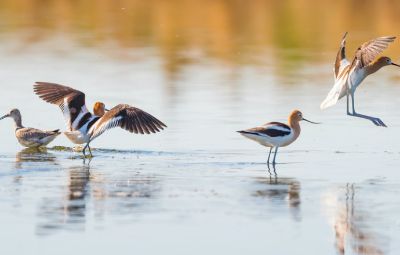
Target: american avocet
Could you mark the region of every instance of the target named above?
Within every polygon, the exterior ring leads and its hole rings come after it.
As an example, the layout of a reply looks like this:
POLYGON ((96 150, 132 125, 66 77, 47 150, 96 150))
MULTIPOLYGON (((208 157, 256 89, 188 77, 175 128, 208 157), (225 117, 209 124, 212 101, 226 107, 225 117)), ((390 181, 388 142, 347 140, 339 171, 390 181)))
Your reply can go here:
POLYGON ((396 37, 388 36, 377 38, 364 43, 356 50, 354 58, 351 63, 346 59, 345 48, 347 31, 343 36, 337 56, 334 69, 335 83, 333 87, 328 94, 325 100, 320 105, 321 109, 327 108, 336 104, 338 100, 345 96, 347 97, 347 114, 353 116, 371 120, 376 126, 387 126, 378 118, 356 113, 354 105, 355 104, 354 95, 357 88, 367 76, 374 73, 383 67, 389 65, 400 66, 400 65, 393 63, 389 57, 383 56, 377 59, 376 58, 380 53, 388 47, 389 43, 393 42, 396 37), (352 102, 352 114, 349 110, 349 95, 351 96, 352 102))
POLYGON ((315 122, 310 121, 304 118, 302 114, 299 110, 294 110, 289 116, 288 120, 289 126, 283 123, 277 122, 270 122, 258 127, 247 129, 248 130, 237 131, 245 137, 255 141, 266 147, 270 147, 267 163, 269 163, 270 156, 273 148, 275 148, 275 154, 273 159, 272 164, 276 164, 275 163, 277 152, 279 147, 284 147, 289 145, 297 139, 300 134, 301 130, 299 122, 303 120, 315 124, 320 124, 315 122))
POLYGON ((44 131, 37 129, 24 127, 22 124, 22 119, 20 111, 17 109, 12 109, 9 113, 1 117, 0 120, 5 118, 10 117, 14 120, 15 124, 15 134, 18 141, 22 146, 29 147, 36 147, 45 146, 51 142, 60 134, 59 130, 48 131, 44 131))
POLYGON ((79 91, 69 87, 57 84, 44 82, 36 82, 34 86, 34 92, 45 101, 59 106, 63 112, 67 127, 67 131, 63 133, 75 144, 86 144, 82 151, 85 157, 85 151, 88 147, 91 157, 92 155, 89 145, 92 141, 107 130, 118 126, 132 133, 148 134, 158 132, 166 127, 165 124, 148 113, 138 108, 125 104, 120 104, 114 107, 110 110, 105 110, 105 105, 101 102, 95 102, 93 114, 88 111, 85 102, 85 94, 79 91))

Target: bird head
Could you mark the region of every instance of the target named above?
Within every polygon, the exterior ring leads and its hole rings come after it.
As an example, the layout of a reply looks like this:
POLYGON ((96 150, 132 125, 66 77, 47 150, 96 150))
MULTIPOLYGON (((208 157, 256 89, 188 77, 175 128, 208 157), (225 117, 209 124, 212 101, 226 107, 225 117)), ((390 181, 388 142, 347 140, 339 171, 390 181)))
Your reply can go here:
POLYGON ((0 120, 4 119, 5 118, 10 117, 14 119, 15 120, 21 119, 21 115, 19 110, 17 109, 12 109, 9 113, 1 117, 0 120))
POLYGON ((304 118, 302 112, 298 110, 294 110, 294 112, 293 110, 289 117, 289 123, 291 123, 298 122, 303 120, 314 124, 321 124, 319 123, 308 120, 304 118))
POLYGON ((385 56, 381 56, 383 57, 380 57, 377 61, 380 65, 381 66, 393 65, 396 66, 400 67, 400 65, 397 64, 392 62, 391 58, 385 56))
POLYGON ((106 108, 105 109, 105 104, 101 102, 96 102, 94 105, 93 111, 95 115, 101 117, 105 114, 106 108))

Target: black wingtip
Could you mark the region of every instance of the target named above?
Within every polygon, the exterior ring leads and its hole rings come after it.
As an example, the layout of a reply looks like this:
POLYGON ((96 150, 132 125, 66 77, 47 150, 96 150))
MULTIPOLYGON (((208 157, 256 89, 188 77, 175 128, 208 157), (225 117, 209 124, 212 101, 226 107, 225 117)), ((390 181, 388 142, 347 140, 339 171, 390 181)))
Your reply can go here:
POLYGON ((52 131, 54 133, 62 134, 59 132, 61 130, 57 129, 52 131))

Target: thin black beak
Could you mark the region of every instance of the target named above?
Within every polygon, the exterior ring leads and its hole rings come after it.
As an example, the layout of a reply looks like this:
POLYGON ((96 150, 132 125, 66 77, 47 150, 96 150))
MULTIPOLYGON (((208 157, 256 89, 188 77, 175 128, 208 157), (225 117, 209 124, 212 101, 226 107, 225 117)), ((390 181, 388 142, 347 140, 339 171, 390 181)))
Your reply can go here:
POLYGON ((104 109, 105 111, 109 111, 109 109, 105 108, 104 109))
POLYGON ((394 63, 390 63, 395 66, 400 67, 400 65, 394 63))
POLYGON ((320 123, 311 121, 304 118, 301 119, 303 120, 313 124, 322 124, 320 123))
POLYGON ((1 120, 7 117, 10 117, 10 115, 8 114, 5 115, 0 118, 0 120, 1 120))

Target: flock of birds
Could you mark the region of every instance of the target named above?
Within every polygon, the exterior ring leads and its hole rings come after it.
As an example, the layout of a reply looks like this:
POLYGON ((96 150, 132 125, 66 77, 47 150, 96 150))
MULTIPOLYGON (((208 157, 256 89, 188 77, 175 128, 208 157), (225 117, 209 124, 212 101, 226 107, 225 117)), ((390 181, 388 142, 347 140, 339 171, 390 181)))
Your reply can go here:
MULTIPOLYGON (((85 150, 89 150, 89 154, 92 158, 90 143, 107 130, 116 127, 120 127, 132 133, 148 134, 159 132, 168 126, 150 114, 138 108, 125 104, 120 104, 108 110, 102 102, 96 102, 93 109, 93 113, 89 112, 85 103, 85 94, 78 90, 59 84, 43 82, 35 82, 34 91, 40 98, 49 103, 58 105, 62 112, 66 123, 66 129, 64 133, 69 140, 75 144, 85 144, 82 152, 85 158, 87 155, 85 150)), ((395 38, 390 36, 380 37, 364 43, 356 50, 353 60, 349 62, 346 57, 345 50, 347 32, 342 39, 335 63, 334 70, 335 83, 325 99, 320 106, 321 110, 335 105, 345 95, 347 100, 347 114, 351 116, 368 119, 378 126, 386 127, 383 121, 378 118, 355 112, 355 99, 354 95, 357 88, 367 76, 374 73, 385 66, 392 65, 400 67, 400 65, 393 63, 389 57, 384 56, 377 58, 395 38), (349 103, 351 96, 351 112, 349 103)), ((299 136, 301 131, 299 122, 303 120, 315 124, 320 124, 305 119, 299 110, 294 110, 289 116, 288 125, 280 122, 270 122, 260 126, 244 130, 237 131, 242 135, 263 145, 270 148, 267 163, 269 164, 271 152, 275 148, 272 164, 275 165, 278 148, 287 146, 294 142, 299 136)), ((15 135, 20 144, 27 147, 35 147, 46 146, 61 134, 59 130, 45 131, 33 128, 23 127, 21 114, 18 109, 13 109, 7 114, 0 118, 0 120, 9 117, 15 121, 15 135)))

